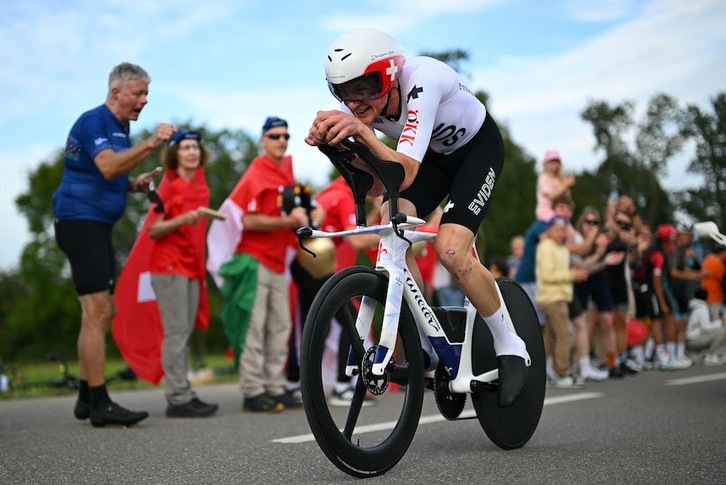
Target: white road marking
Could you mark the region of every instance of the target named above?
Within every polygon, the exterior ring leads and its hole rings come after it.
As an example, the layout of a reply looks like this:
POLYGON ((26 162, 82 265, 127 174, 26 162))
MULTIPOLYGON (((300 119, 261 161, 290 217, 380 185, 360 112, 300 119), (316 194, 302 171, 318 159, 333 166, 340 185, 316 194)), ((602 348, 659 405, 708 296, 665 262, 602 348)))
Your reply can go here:
POLYGON ((675 379, 667 380, 666 385, 676 386, 677 385, 688 385, 698 383, 713 381, 717 380, 726 379, 726 373, 720 373, 716 374, 706 375, 686 378, 675 379))
MULTIPOLYGON (((561 404, 603 397, 604 393, 587 392, 572 394, 547 398, 543 401, 545 406, 550 405, 561 404)), ((356 427, 354 434, 361 434, 391 429, 395 427, 397 421, 390 421, 382 423, 356 427)), ((308 442, 316 440, 312 434, 307 434, 276 439, 271 442, 287 444, 295 444, 308 442)), ((419 425, 441 422, 446 420, 442 415, 431 415, 429 416, 422 416, 419 421, 419 425)), ((475 411, 471 410, 461 414, 461 418, 472 418, 476 416, 475 411)))

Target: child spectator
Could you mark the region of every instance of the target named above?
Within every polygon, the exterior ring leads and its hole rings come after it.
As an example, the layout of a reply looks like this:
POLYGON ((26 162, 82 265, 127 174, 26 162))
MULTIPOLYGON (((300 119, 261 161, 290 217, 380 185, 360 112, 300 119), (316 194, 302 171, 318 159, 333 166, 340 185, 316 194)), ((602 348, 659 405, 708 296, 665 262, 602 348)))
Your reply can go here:
POLYGON ((536 206, 535 213, 537 220, 548 222, 555 214, 553 208, 553 204, 554 200, 563 195, 569 195, 569 188, 575 184, 575 179, 574 175, 563 175, 561 171, 562 165, 561 158, 559 152, 555 150, 548 150, 544 156, 543 163, 544 165, 543 170, 538 176, 536 188, 536 206))

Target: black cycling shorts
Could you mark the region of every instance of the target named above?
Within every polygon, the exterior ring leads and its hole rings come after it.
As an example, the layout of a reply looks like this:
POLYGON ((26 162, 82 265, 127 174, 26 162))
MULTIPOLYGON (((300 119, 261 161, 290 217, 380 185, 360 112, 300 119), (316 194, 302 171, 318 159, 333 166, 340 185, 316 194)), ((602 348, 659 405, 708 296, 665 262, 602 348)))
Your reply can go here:
POLYGON ((114 291, 116 270, 115 265, 115 256, 112 241, 112 231, 113 225, 89 220, 56 220, 54 225, 56 241, 69 260, 74 285, 79 296, 107 290, 112 294, 114 291))
POLYGON ((442 155, 430 152, 425 155, 415 179, 411 186, 401 192, 400 196, 412 202, 416 208, 418 217, 425 218, 449 195, 440 224, 453 223, 465 226, 476 234, 489 208, 495 184, 501 175, 504 162, 504 147, 501 135, 495 122, 487 112, 486 118, 478 133, 463 147, 448 155, 442 155))

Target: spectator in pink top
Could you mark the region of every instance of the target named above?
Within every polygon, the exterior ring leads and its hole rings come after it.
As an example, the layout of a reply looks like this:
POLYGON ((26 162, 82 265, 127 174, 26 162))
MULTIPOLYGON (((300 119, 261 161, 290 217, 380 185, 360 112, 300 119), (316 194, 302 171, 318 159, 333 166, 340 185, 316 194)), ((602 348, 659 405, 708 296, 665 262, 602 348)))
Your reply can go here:
POLYGON ((549 221, 555 214, 553 210, 553 201, 562 195, 569 194, 569 190, 575 183, 575 175, 563 175, 561 170, 562 164, 559 152, 555 150, 549 150, 544 154, 543 165, 543 170, 538 177, 536 189, 536 205, 535 214, 537 219, 541 221, 549 221))

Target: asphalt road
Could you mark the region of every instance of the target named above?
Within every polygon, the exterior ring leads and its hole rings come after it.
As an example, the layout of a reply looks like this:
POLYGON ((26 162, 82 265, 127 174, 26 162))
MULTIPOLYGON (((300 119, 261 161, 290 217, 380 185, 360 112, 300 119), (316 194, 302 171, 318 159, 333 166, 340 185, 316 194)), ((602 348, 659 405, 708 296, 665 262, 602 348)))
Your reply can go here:
MULTIPOLYGON (((650 371, 624 380, 590 384, 582 390, 549 390, 540 425, 530 442, 519 450, 503 451, 490 442, 476 420, 444 421, 438 413, 432 393, 427 392, 421 422, 410 449, 398 465, 383 476, 369 479, 365 483, 588 484, 726 484, 726 367, 697 367, 677 372, 650 371)), ((313 440, 303 411, 288 411, 275 415, 244 414, 240 409, 241 399, 236 384, 202 386, 197 389, 202 399, 221 404, 217 416, 201 420, 169 419, 164 416, 163 390, 120 392, 111 397, 129 408, 148 410, 152 416, 135 427, 97 429, 72 417, 73 397, 0 401, 0 484, 269 484, 344 483, 357 481, 332 466, 313 440)), ((392 399, 384 394, 373 409, 373 421, 384 423, 393 419, 392 399)), ((464 413, 474 413, 470 403, 464 413)))

